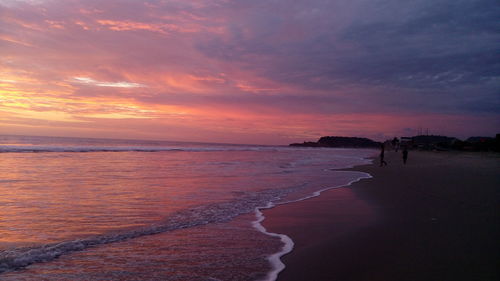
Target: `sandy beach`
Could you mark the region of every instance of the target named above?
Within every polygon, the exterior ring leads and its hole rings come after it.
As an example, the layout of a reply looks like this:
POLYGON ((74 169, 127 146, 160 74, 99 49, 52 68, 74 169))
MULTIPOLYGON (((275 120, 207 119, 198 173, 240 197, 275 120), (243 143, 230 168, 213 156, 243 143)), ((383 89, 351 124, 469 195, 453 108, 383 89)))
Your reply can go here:
POLYGON ((496 154, 410 151, 408 163, 403 165, 400 152, 387 151, 386 156, 387 166, 379 167, 377 158, 372 165, 361 166, 353 169, 371 174, 373 178, 360 181, 348 187, 329 190, 310 200, 279 206, 263 212, 266 218, 263 224, 269 231, 287 234, 295 243, 294 251, 282 258, 287 268, 278 276, 280 281, 303 280, 351 280, 355 281, 372 280, 499 280, 498 263, 499 259, 500 215, 499 208, 500 188, 500 157, 496 154))

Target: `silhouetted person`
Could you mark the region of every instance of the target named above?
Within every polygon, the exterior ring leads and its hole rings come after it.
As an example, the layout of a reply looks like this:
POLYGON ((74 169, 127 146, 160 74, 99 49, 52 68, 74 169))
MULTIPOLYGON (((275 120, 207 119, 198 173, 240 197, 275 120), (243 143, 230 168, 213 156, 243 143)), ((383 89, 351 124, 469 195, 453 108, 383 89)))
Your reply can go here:
POLYGON ((400 140, 399 139, 395 137, 396 146, 395 150, 397 153, 400 147, 400 140))
POLYGON ((406 146, 405 146, 402 153, 403 155, 403 163, 406 164, 408 156, 408 151, 406 146))
POLYGON ((387 165, 387 163, 384 159, 385 149, 385 145, 383 142, 381 145, 380 160, 380 166, 387 165))
POLYGON ((391 142, 392 145, 395 150, 395 152, 399 152, 398 151, 400 145, 400 142, 398 138, 396 137, 394 137, 394 138, 391 142))

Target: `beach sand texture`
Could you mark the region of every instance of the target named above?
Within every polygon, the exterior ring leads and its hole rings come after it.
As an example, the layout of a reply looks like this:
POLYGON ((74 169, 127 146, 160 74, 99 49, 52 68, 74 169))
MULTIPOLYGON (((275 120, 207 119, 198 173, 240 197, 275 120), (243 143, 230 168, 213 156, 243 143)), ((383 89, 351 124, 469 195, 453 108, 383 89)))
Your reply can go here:
POLYGON ((282 259, 287 268, 279 275, 278 281, 305 280, 371 281, 384 280, 500 280, 499 261, 500 214, 499 210, 500 188, 500 158, 498 154, 435 152, 422 152, 410 151, 408 163, 403 166, 401 152, 388 151, 385 156, 389 166, 378 167, 378 159, 374 159, 374 164, 353 168, 371 174, 373 178, 360 181, 351 186, 329 190, 313 199, 280 206, 263 212, 266 218, 263 224, 269 231, 287 234, 295 243, 295 249, 282 259))

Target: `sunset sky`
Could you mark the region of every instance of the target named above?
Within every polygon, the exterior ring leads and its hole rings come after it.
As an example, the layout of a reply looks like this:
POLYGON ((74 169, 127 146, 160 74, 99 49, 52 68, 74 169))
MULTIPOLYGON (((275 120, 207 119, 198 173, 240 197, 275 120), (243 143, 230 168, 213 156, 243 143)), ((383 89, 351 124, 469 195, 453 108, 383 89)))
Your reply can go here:
POLYGON ((496 0, 414 0, 410 1, 392 0, 172 0, 168 1, 110 0, 0 0, 0 134, 11 134, 242 143, 278 144, 317 139, 326 135, 362 136, 380 140, 397 136, 416 135, 420 127, 432 133, 465 138, 471 136, 493 136, 500 131, 500 6, 496 0))

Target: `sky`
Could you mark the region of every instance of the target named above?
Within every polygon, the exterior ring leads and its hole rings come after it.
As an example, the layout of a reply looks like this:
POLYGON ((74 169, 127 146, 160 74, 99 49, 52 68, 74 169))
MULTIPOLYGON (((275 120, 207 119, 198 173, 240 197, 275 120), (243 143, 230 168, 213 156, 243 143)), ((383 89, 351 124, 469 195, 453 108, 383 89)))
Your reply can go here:
POLYGON ((313 141, 326 135, 367 137, 377 140, 416 135, 420 132, 466 138, 470 136, 493 136, 500 132, 500 7, 496 0, 250 0, 59 0, 0 0, 0 134, 40 135, 260 144, 287 144, 292 142, 313 141))

